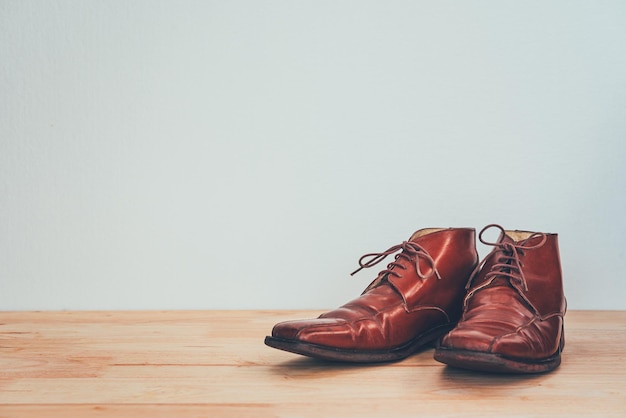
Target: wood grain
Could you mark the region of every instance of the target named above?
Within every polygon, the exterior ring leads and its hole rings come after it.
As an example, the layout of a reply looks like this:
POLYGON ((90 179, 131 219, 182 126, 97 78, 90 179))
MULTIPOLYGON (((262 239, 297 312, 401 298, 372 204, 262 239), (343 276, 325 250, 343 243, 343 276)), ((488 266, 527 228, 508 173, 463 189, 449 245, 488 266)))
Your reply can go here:
POLYGON ((400 362, 380 365, 355 365, 321 362, 266 347, 262 341, 274 323, 284 320, 317 316, 322 311, 139 311, 135 312, 0 312, 0 417, 83 416, 113 417, 208 416, 214 417, 315 416, 429 416, 440 417, 465 416, 626 416, 626 311, 572 311, 566 315, 566 344, 562 366, 553 373, 533 376, 505 376, 481 374, 448 368, 432 360, 432 348, 400 362))

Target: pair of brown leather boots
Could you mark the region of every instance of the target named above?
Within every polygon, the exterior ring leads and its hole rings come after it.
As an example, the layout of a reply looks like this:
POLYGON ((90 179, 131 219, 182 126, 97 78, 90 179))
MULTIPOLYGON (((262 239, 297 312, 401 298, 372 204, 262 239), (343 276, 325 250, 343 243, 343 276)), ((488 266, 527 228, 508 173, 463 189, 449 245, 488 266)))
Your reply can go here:
POLYGON ((395 257, 358 298, 315 319, 282 322, 276 325, 265 341, 268 346, 303 355, 327 360, 353 362, 379 362, 400 360, 421 350, 429 344, 436 343, 434 359, 448 365, 474 370, 505 373, 535 373, 551 371, 559 366, 564 342, 563 327, 566 304, 563 290, 557 234, 522 231, 508 231, 497 225, 487 225, 479 235, 480 241, 495 248, 479 265, 475 242, 475 230, 470 228, 424 229, 415 232, 408 240, 381 253, 366 254, 359 261, 359 269, 372 267, 394 252, 395 257), (496 243, 485 242, 483 235, 488 228, 499 228, 500 236, 496 243))

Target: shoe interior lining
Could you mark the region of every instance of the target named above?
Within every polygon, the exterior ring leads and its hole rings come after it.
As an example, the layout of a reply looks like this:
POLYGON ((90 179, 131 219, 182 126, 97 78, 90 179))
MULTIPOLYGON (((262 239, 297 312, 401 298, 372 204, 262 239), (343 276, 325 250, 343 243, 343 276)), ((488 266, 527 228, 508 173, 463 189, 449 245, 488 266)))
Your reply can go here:
MULTIPOLYGON (((516 242, 524 240, 530 237, 530 236, 536 232, 514 230, 512 231, 508 230, 504 232, 512 239, 516 242)), ((413 234, 410 239, 411 240, 439 231, 445 230, 447 228, 426 228, 418 231, 413 234)))
POLYGON ((409 240, 412 240, 429 234, 447 229, 445 228, 425 228, 427 229, 422 229, 414 233, 409 240))
POLYGON ((520 231, 517 230, 513 231, 505 231, 508 236, 516 242, 522 241, 523 240, 529 238, 535 232, 524 231, 520 231))

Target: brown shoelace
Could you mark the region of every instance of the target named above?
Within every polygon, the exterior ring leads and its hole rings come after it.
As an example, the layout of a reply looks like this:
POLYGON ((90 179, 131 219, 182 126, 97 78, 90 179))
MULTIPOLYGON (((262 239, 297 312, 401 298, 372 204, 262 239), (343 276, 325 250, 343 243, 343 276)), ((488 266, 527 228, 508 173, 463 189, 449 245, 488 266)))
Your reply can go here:
MULTIPOLYGON (((504 277, 508 279, 511 284, 530 305, 533 306, 523 293, 529 289, 523 271, 523 263, 519 257, 524 255, 524 251, 541 247, 546 242, 547 238, 545 234, 538 232, 532 234, 527 238, 517 243, 503 242, 506 231, 500 225, 494 224, 490 224, 483 228, 479 234, 479 239, 483 244, 497 247, 498 251, 492 252, 490 257, 498 256, 497 261, 492 267, 485 277, 484 283, 471 291, 470 295, 474 293, 478 290, 488 286, 498 277, 504 277), (500 230, 502 238, 499 242, 492 243, 483 239, 484 232, 491 228, 496 228, 500 230), (528 245, 529 240, 537 237, 543 237, 539 243, 532 245, 528 245)), ((473 280, 489 257, 486 257, 476 268, 472 274, 466 286, 466 290, 470 288, 473 280)))
POLYGON ((382 261, 388 256, 396 252, 401 250, 401 252, 395 255, 395 261, 388 264, 386 269, 381 271, 377 277, 381 277, 386 274, 392 275, 397 277, 401 277, 400 273, 394 270, 394 268, 406 269, 406 266, 398 261, 400 258, 415 262, 416 273, 422 279, 426 279, 434 274, 439 281, 441 277, 435 266, 435 262, 428 252, 419 245, 410 241, 405 241, 400 244, 396 245, 381 253, 371 253, 363 255, 358 262, 360 267, 350 274, 353 275, 365 268, 370 268, 382 261), (426 275, 422 272, 418 262, 421 257, 430 264, 432 271, 430 274, 426 275), (370 259, 364 262, 368 258, 370 259))

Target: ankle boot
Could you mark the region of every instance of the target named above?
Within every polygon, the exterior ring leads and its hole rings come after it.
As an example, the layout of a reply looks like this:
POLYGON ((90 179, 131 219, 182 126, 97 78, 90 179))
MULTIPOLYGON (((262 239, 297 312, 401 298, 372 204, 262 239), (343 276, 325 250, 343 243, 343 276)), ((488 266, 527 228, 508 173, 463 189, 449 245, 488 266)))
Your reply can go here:
POLYGON ((506 231, 498 225, 487 225, 478 236, 482 243, 496 247, 477 268, 478 272, 468 285, 468 292, 464 301, 462 317, 457 326, 443 338, 435 351, 435 359, 451 366, 481 371, 508 373, 537 373, 550 371, 559 366, 564 342, 563 326, 566 303, 563 290, 559 251, 556 234, 520 231, 506 231), (491 227, 499 228, 502 234, 496 243, 484 242, 482 234, 491 227))
POLYGON ((475 245, 475 230, 466 228, 451 228, 447 229, 424 229, 413 234, 410 239, 381 253, 366 254, 359 261, 360 267, 353 274, 364 268, 372 267, 389 255, 396 253, 395 260, 388 265, 365 290, 361 296, 335 310, 326 313, 315 319, 282 322, 273 327, 272 335, 265 338, 265 344, 271 347, 307 356, 328 360, 352 362, 378 362, 399 360, 409 356, 440 337, 455 325, 461 313, 462 300, 465 295, 465 286, 478 261, 475 245))

